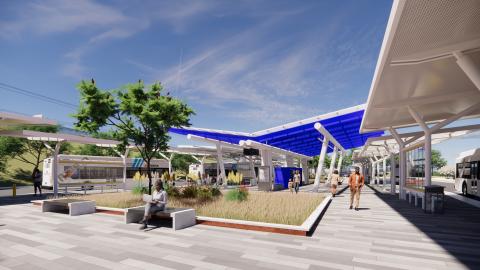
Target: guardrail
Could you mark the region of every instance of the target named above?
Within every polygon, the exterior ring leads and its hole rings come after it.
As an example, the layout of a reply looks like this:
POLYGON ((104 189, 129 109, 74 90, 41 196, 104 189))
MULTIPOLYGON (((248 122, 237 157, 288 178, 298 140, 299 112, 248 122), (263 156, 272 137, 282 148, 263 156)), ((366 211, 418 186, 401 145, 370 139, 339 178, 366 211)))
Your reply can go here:
POLYGON ((112 182, 110 183, 68 183, 62 184, 61 183, 60 188, 64 188, 65 194, 68 194, 68 187, 72 188, 74 187, 82 189, 85 195, 87 193, 87 189, 91 190, 95 190, 95 187, 100 187, 101 193, 103 193, 104 189, 108 189, 108 187, 111 189, 116 189, 117 193, 119 190, 119 185, 123 185, 123 183, 112 182))

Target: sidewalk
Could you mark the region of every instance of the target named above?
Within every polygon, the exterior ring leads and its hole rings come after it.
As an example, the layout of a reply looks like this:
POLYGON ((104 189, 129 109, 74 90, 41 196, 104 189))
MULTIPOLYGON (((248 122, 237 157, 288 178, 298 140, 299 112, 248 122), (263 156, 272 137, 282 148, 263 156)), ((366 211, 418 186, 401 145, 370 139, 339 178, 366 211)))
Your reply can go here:
POLYGON ((426 268, 447 269, 472 269, 480 267, 480 229, 480 210, 451 198, 447 198, 445 214, 441 215, 426 214, 420 209, 414 207, 390 194, 382 194, 366 186, 362 191, 359 211, 348 210, 350 194, 348 189, 342 194, 334 198, 330 206, 312 237, 319 240, 318 253, 340 255, 339 260, 352 260, 356 266, 363 266, 369 269, 373 264, 380 269, 422 269, 426 268))

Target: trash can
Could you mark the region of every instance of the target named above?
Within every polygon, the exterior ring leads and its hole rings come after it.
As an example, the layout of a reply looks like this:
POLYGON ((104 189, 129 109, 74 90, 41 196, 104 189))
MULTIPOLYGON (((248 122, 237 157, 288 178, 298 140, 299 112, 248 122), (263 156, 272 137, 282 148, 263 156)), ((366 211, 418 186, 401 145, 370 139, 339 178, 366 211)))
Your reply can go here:
POLYGON ((424 187, 425 189, 424 200, 425 198, 425 207, 424 211, 427 213, 443 213, 444 211, 445 200, 444 199, 444 187, 439 185, 430 185, 424 187))

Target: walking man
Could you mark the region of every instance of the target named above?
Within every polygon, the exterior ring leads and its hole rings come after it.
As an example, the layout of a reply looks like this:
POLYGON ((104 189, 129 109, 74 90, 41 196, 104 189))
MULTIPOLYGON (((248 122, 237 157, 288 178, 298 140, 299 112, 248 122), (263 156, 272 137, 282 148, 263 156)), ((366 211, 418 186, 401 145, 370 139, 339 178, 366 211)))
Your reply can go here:
POLYGON ((361 188, 363 187, 364 183, 364 176, 360 174, 358 166, 355 170, 355 173, 351 174, 349 178, 349 185, 351 194, 350 197, 350 208, 351 210, 354 205, 355 210, 358 211, 361 188))
POLYGON ((33 174, 34 191, 35 195, 33 196, 37 196, 37 190, 39 191, 39 195, 42 196, 42 174, 37 167, 36 169, 35 167, 33 174))

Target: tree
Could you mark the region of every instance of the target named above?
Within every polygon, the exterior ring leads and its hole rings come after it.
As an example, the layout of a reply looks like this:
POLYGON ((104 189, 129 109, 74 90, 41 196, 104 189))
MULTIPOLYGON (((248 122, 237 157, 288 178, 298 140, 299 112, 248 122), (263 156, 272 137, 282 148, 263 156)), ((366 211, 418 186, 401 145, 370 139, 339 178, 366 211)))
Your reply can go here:
MULTIPOLYGON (((1 156, 7 156, 14 159, 26 164, 33 166, 33 168, 30 175, 33 182, 33 170, 38 169, 42 161, 47 157, 50 152, 48 148, 46 147, 44 142, 40 141, 33 141, 22 138, 6 137, 0 137, 0 152, 2 152, 1 156)), ((58 132, 58 126, 23 126, 18 128, 18 130, 30 130, 42 132, 53 133, 58 132)), ((67 144, 62 144, 61 151, 65 151, 70 146, 67 144)), ((54 149, 56 143, 47 143, 54 149)))
POLYGON ((189 165, 198 161, 191 156, 192 155, 179 154, 175 154, 172 159, 172 167, 176 170, 182 170, 188 173, 189 169, 189 165))
POLYGON ((167 151, 169 138, 168 131, 172 127, 190 126, 190 118, 194 113, 192 109, 180 100, 162 93, 164 87, 159 83, 155 83, 146 88, 142 81, 127 85, 118 90, 110 91, 102 90, 97 87, 93 78, 91 82, 82 80, 78 86, 81 98, 77 113, 73 115, 76 119, 75 127, 81 130, 94 133, 105 127, 110 128, 114 137, 122 142, 118 150, 123 151, 127 145, 134 144, 146 164, 149 181, 149 191, 151 195, 152 177, 150 163, 152 158, 160 151, 167 151))
POLYGON ((432 168, 435 170, 437 170, 447 165, 447 160, 445 160, 442 156, 440 151, 432 149, 431 154, 431 158, 432 168))

